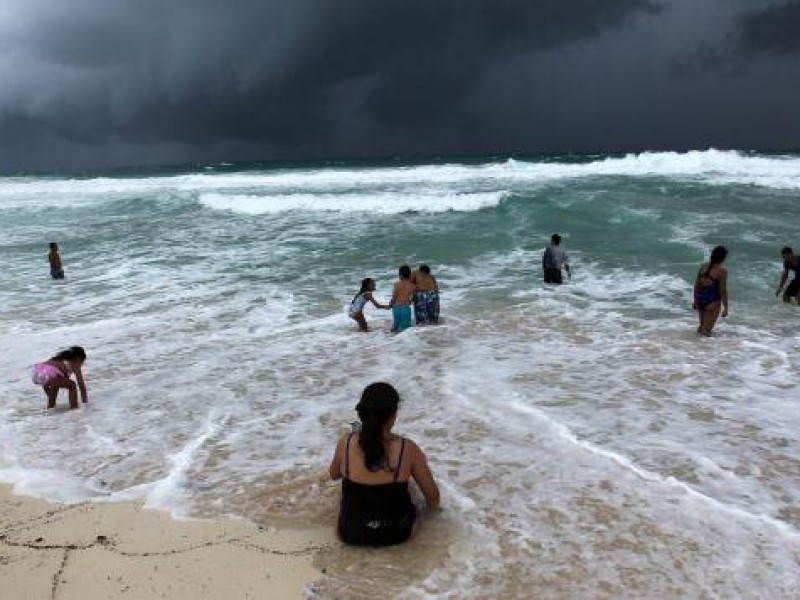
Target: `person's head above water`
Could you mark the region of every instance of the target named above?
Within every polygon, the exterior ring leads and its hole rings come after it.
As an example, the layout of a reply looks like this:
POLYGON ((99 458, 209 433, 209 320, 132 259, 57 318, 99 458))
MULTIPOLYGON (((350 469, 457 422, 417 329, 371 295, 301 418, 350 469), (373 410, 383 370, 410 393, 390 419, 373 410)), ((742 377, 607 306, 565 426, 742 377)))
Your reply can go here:
POLYGON ((81 362, 85 361, 86 357, 86 352, 82 347, 78 346, 73 346, 69 348, 60 352, 54 356, 53 356, 51 360, 80 360, 81 362))
POLYGON ((551 237, 551 243, 555 245, 559 245, 561 241, 561 236, 558 234, 554 233, 551 237))
POLYGON ((788 246, 782 248, 781 252, 781 256, 785 259, 789 259, 793 257, 794 253, 792 248, 788 246))
POLYGON ((53 242, 52 242, 49 244, 50 250, 58 250, 58 246, 57 243, 53 242))
POLYGON ((369 292, 374 291, 375 287, 375 283, 374 279, 370 278, 364 278, 361 283, 361 287, 359 293, 360 294, 365 292, 369 292))
POLYGON ((387 467, 387 459, 384 441, 384 434, 387 424, 392 427, 400 401, 399 394, 391 384, 380 382, 369 384, 362 392, 361 398, 356 408, 361 424, 361 430, 359 434, 359 444, 364 454, 364 463, 369 471, 378 471, 387 467))
POLYGON ((426 264, 421 264, 419 267, 419 271, 429 275, 430 273, 430 267, 426 264))
POLYGON ((729 251, 723 246, 717 246, 711 251, 710 262, 713 265, 718 265, 722 263, 725 259, 729 251))
POLYGON ((402 265, 399 269, 399 277, 402 279, 409 279, 411 275, 411 270, 409 266, 407 265, 402 265))

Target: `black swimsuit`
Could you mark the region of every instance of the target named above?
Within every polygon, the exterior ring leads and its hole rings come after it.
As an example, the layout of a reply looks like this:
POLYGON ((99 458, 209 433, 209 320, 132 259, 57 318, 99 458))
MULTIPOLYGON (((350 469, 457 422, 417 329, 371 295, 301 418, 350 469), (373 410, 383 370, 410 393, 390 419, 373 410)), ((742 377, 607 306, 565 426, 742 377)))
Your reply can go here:
POLYGON ((721 295, 719 283, 719 280, 711 276, 711 265, 703 276, 712 281, 712 284, 706 286, 702 286, 698 288, 696 301, 699 307, 703 309, 721 300, 721 295))
POLYGON ((398 481, 406 441, 401 437, 401 447, 397 465, 394 471, 394 481, 386 484, 366 484, 355 482, 349 479, 349 449, 353 433, 347 439, 344 463, 344 476, 342 480, 342 494, 338 528, 339 534, 343 542, 354 545, 371 546, 387 546, 401 543, 407 540, 412 531, 416 516, 416 509, 411 499, 408 489, 408 481, 398 481))

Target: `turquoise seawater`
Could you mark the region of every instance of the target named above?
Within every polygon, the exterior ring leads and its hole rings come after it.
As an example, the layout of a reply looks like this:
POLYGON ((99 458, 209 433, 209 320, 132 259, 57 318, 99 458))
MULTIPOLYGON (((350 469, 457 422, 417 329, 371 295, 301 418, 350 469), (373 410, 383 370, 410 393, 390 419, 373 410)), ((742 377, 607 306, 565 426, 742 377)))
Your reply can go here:
POLYGON ((379 553, 343 550, 320 557, 331 575, 320 595, 366 595, 377 580, 405 596, 540 597, 794 597, 800 586, 800 469, 798 394, 798 309, 773 296, 781 272, 780 247, 800 244, 800 157, 710 150, 704 152, 490 160, 257 166, 221 165, 189 170, 0 179, 0 341, 5 402, 0 410, 0 477, 25 492, 63 501, 144 499, 149 505, 194 515, 236 514, 259 522, 334 523, 338 491, 323 478, 338 435, 352 419, 360 390, 375 379, 393 382, 405 398, 397 428, 424 447, 443 490, 445 510, 426 521, 415 544, 379 553), (363 276, 376 277, 378 298, 388 298, 398 265, 429 263, 442 288, 442 325, 389 335, 389 313, 367 309, 373 332, 360 335, 345 311, 363 276), (79 411, 44 411, 44 393, 29 382, 29 366, 71 343, 85 345, 91 404, 79 411), (699 265, 717 243, 728 247, 730 314, 707 340, 696 337, 690 290, 699 265), (554 231, 561 234, 573 268, 573 279, 558 289, 541 284, 540 255, 554 231), (66 281, 50 281, 46 257, 49 241, 60 243, 66 281))

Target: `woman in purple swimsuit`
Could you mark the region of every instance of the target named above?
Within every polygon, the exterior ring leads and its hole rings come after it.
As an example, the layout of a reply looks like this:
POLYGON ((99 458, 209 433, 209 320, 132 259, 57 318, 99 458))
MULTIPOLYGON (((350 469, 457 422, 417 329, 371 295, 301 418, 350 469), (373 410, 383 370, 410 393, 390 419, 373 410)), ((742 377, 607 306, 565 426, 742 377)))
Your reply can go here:
POLYGON ((698 311, 700 323, 697 332, 702 335, 709 337, 722 309, 722 317, 728 316, 727 271, 723 264, 728 252, 724 246, 718 246, 713 249, 709 262, 701 265, 697 275, 694 287, 694 294, 693 309, 698 311))

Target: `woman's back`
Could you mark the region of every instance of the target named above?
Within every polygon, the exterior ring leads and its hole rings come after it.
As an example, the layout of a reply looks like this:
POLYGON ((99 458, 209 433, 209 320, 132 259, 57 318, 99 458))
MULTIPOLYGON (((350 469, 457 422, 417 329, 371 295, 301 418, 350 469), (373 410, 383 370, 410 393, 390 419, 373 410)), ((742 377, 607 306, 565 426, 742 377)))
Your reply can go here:
POLYGON ((358 434, 350 434, 346 440, 342 465, 342 495, 338 529, 341 539, 348 544, 378 546, 392 545, 404 542, 412 533, 416 517, 416 509, 411 499, 408 487, 410 472, 409 461, 404 461, 408 445, 405 439, 394 436, 386 445, 389 460, 385 468, 374 471, 367 469, 358 441, 358 434))

